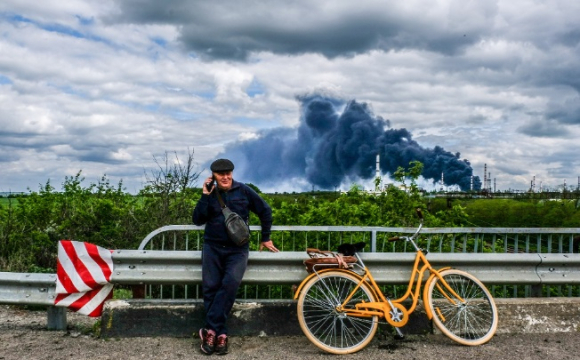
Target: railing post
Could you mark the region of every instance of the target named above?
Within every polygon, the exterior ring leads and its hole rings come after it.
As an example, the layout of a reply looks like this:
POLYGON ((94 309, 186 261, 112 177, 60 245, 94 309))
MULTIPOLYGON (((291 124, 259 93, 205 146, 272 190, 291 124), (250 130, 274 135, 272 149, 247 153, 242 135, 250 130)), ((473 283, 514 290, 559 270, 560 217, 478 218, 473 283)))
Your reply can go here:
POLYGON ((536 285, 531 285, 531 297, 542 297, 542 288, 543 290, 542 284, 534 284, 536 285))
POLYGON ((377 231, 376 230, 372 230, 371 233, 371 252, 376 252, 377 235, 377 231))
POLYGON ((48 318, 47 320, 48 324, 47 326, 48 330, 67 330, 67 318, 66 316, 67 308, 63 307, 49 306, 47 310, 47 314, 48 318))
POLYGON ((134 299, 145 299, 145 294, 146 286, 142 284, 140 285, 131 285, 132 297, 134 299))

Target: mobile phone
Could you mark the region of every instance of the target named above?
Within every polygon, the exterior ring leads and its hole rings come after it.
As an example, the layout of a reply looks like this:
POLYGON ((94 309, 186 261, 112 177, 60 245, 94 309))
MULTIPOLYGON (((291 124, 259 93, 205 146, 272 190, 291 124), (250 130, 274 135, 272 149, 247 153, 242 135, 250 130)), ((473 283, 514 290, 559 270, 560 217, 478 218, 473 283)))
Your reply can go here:
POLYGON ((215 185, 215 180, 213 177, 212 180, 209 184, 205 184, 206 188, 208 192, 211 192, 213 188, 215 185))

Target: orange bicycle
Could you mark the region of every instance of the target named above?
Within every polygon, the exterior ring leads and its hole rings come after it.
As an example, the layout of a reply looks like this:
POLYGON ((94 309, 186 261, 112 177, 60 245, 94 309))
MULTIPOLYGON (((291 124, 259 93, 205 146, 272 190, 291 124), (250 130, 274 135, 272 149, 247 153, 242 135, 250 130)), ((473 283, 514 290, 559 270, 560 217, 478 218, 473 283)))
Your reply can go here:
POLYGON ((411 243, 416 251, 416 257, 406 293, 401 298, 392 300, 384 295, 375 281, 370 271, 364 264, 359 255, 355 254, 356 262, 349 265, 349 269, 331 268, 326 264, 323 269, 317 270, 315 265, 312 273, 301 283, 296 292, 298 320, 304 333, 311 342, 321 349, 334 354, 347 354, 361 350, 371 341, 377 331, 379 320, 383 319, 395 328, 399 336, 404 336, 399 328, 407 323, 410 315, 417 306, 425 272, 430 272, 423 287, 423 302, 426 314, 447 337, 461 344, 473 346, 487 343, 494 335, 498 325, 498 311, 492 296, 483 283, 471 274, 448 267, 437 270, 431 267, 424 251, 418 247, 416 242, 423 225, 423 217, 421 211, 417 209, 421 224, 413 235, 390 238, 389 241, 405 240, 411 243), (407 309, 402 303, 409 298, 413 300, 407 309))

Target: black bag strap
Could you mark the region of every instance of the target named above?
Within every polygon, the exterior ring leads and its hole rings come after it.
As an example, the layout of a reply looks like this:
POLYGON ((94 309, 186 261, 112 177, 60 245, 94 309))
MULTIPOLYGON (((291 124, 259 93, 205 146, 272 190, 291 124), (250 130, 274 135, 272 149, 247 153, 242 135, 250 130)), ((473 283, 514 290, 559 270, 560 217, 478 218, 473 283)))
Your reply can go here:
MULTIPOLYGON (((226 208, 226 206, 221 197, 219 190, 216 184, 215 190, 217 194, 218 200, 222 209, 225 208, 226 208)), ((241 187, 246 198, 247 200, 248 198, 248 196, 246 188, 243 185, 245 184, 240 184, 241 187)))
POLYGON ((226 208, 226 206, 224 202, 221 197, 220 193, 216 185, 216 189, 215 189, 218 199, 219 202, 222 209, 226 208))

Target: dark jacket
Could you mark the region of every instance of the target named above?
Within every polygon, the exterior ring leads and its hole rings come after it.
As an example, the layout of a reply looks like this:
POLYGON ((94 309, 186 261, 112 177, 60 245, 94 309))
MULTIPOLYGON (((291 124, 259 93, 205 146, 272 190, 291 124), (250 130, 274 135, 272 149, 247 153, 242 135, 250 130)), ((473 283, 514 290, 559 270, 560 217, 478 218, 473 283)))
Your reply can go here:
MULTIPOLYGON (((247 222, 249 218, 249 212, 252 211, 259 217, 261 224, 262 241, 270 240, 270 236, 272 223, 272 212, 270 206, 250 187, 242 183, 233 180, 232 187, 226 192, 220 191, 222 199, 227 207, 241 216, 247 222)), ((236 246, 233 242, 229 240, 225 229, 224 218, 216 193, 218 191, 217 184, 215 190, 208 195, 203 194, 196 205, 193 214, 193 223, 197 225, 201 225, 205 224, 204 241, 229 246, 236 246)))

